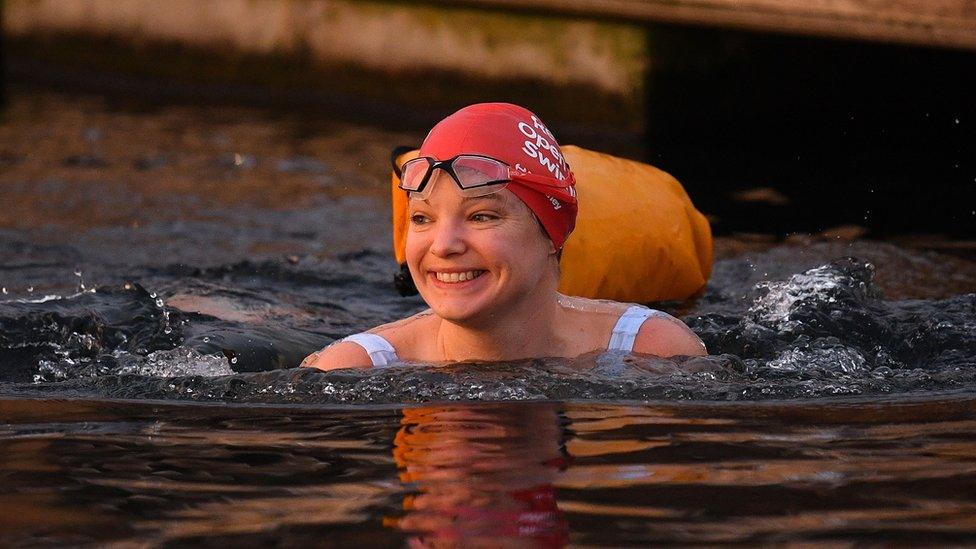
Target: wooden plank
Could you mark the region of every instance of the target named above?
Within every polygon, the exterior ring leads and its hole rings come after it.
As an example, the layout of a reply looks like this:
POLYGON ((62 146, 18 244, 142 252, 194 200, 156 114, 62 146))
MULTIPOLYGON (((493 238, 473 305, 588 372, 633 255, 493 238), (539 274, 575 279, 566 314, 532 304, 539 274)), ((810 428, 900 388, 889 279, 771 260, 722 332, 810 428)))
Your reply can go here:
POLYGON ((526 10, 581 16, 734 28, 759 31, 976 50, 976 0, 427 0, 432 3, 526 10))

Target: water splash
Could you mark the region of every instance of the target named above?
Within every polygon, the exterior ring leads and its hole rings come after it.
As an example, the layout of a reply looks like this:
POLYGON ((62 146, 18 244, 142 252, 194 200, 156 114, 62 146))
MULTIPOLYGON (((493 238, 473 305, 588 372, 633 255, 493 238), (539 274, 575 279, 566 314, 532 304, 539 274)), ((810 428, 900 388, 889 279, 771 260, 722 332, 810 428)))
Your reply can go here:
POLYGON ((872 264, 854 259, 843 259, 744 288, 720 287, 707 294, 683 320, 703 338, 714 357, 665 359, 601 352, 571 360, 555 359, 486 364, 417 364, 380 370, 321 372, 293 368, 306 354, 345 334, 365 329, 420 305, 397 298, 381 275, 385 264, 373 253, 344 256, 326 272, 311 272, 307 263, 241 264, 181 274, 181 291, 208 296, 211 304, 235 303, 243 311, 249 302, 265 313, 222 317, 173 309, 163 295, 131 282, 45 302, 0 302, 0 374, 10 390, 34 394, 72 391, 108 397, 273 402, 382 403, 478 400, 598 399, 603 400, 728 400, 867 395, 976 388, 976 293, 939 300, 885 300, 875 283, 872 264), (280 313, 275 313, 262 289, 275 288, 280 313), (315 315, 301 316, 301 303, 314 303, 315 315))
POLYGON ((764 294, 754 302, 748 313, 754 321, 780 332, 791 332, 805 327, 812 313, 861 307, 869 300, 880 297, 880 293, 872 283, 874 268, 872 264, 849 259, 815 268, 792 276, 787 281, 760 282, 756 288, 764 294))

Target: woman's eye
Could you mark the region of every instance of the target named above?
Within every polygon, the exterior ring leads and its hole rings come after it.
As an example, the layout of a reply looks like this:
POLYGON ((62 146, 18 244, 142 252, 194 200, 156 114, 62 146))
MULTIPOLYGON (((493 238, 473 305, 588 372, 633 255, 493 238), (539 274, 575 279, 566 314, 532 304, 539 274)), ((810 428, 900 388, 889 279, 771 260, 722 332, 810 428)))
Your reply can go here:
POLYGON ((498 219, 498 216, 493 214, 483 213, 478 213, 472 215, 470 219, 476 222, 483 222, 492 221, 498 219))
POLYGON ((426 216, 421 214, 414 214, 410 217, 411 223, 416 225, 420 225, 424 224, 430 220, 426 216))

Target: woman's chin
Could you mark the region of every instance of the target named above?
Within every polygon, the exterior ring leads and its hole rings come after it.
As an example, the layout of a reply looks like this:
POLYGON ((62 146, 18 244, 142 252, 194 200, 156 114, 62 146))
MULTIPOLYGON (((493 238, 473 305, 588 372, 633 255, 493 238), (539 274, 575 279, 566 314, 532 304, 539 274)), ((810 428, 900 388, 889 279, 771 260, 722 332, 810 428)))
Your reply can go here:
POLYGON ((472 299, 454 298, 452 299, 443 299, 428 303, 436 315, 443 319, 456 324, 469 324, 486 315, 486 308, 480 305, 472 299))
POLYGON ((428 300, 425 295, 425 301, 440 318, 456 324, 475 325, 492 318, 497 296, 492 295, 490 291, 466 292, 452 295, 434 291, 428 300))

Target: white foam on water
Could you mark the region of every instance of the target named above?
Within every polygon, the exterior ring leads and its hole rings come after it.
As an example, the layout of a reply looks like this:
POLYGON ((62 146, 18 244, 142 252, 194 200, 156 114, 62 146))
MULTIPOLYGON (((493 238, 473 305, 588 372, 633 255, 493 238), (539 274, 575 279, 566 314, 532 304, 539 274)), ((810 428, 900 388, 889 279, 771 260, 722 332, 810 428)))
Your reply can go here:
POLYGON ((846 373, 857 373, 869 371, 870 367, 866 359, 858 350, 844 346, 808 349, 800 348, 793 348, 787 350, 766 364, 769 369, 785 372, 795 372, 816 369, 835 371, 846 373))
POLYGON ((799 303, 812 301, 830 304, 837 301, 831 294, 845 287, 841 279, 845 276, 829 265, 823 265, 792 276, 786 281, 763 282, 756 285, 757 290, 766 290, 765 294, 756 299, 748 312, 757 322, 781 331, 791 331, 799 327, 800 322, 792 317, 799 303))
POLYGON ((179 347, 172 350, 156 351, 149 354, 144 358, 124 352, 116 352, 121 367, 118 374, 132 374, 156 377, 202 376, 213 377, 217 376, 230 375, 234 373, 224 356, 220 355, 203 354, 192 348, 179 347))

